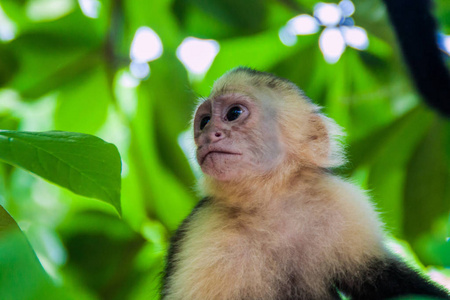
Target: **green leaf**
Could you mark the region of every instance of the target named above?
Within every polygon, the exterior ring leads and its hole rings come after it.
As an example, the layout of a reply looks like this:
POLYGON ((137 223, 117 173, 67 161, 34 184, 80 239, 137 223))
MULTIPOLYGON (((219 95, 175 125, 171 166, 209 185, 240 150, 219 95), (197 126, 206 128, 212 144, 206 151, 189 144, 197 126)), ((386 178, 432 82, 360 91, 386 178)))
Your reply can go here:
POLYGON ((383 212, 383 219, 389 227, 393 229, 393 232, 399 233, 401 229, 403 214, 403 199, 404 183, 406 174, 405 169, 410 159, 421 139, 426 133, 433 119, 434 114, 420 106, 418 106, 386 127, 355 143, 349 149, 349 156, 352 163, 350 167, 352 169, 359 166, 370 166, 370 172, 368 186, 376 204, 380 207, 383 212))
POLYGON ((88 72, 82 73, 79 77, 75 78, 68 84, 61 88, 61 92, 58 96, 56 110, 54 116, 56 130, 80 132, 90 134, 95 134, 106 120, 108 111, 108 104, 112 102, 108 84, 108 79, 104 68, 98 67, 88 72), (81 118, 84 122, 79 122, 81 118))
POLYGON ((239 28, 243 32, 247 31, 253 33, 263 29, 267 14, 267 9, 265 1, 251 0, 244 1, 234 0, 206 1, 198 0, 190 0, 190 2, 199 7, 207 13, 212 15, 233 27, 239 28))
POLYGON ((41 265, 32 248, 14 220, 2 206, 0 206, 0 299, 71 299, 64 290, 55 286, 41 265))
POLYGON ((393 122, 389 125, 354 143, 349 148, 349 156, 352 162, 351 170, 360 165, 373 164, 384 158, 388 160, 390 165, 403 166, 408 162, 410 156, 423 135, 425 134, 433 119, 434 114, 420 106, 418 106, 393 122))
POLYGON ((0 206, 0 237, 6 232, 13 229, 18 229, 18 228, 15 222, 12 218, 2 206, 0 206))
POLYGON ((98 199, 113 205, 121 216, 120 196, 121 180, 120 176, 121 170, 121 160, 117 149, 113 144, 107 143, 99 138, 85 134, 59 131, 39 132, 0 131, 0 158, 6 162, 23 168, 52 182, 68 189, 77 194, 98 199))
POLYGON ((446 163, 446 155, 444 145, 444 129, 445 121, 437 117, 421 142, 415 151, 407 167, 407 175, 404 192, 404 203, 405 213, 404 226, 406 235, 411 241, 430 230, 435 220, 448 214, 450 207, 448 188, 450 181, 450 171, 446 163))
POLYGON ((178 179, 162 164, 157 148, 157 140, 155 136, 155 124, 153 118, 148 117, 154 115, 153 101, 158 100, 146 101, 141 99, 152 99, 143 85, 139 90, 139 99, 137 111, 137 115, 132 126, 135 135, 132 136, 130 151, 130 157, 133 161, 132 163, 133 169, 137 172, 143 194, 148 205, 149 215, 154 215, 170 230, 174 230, 178 227, 180 223, 189 213, 195 205, 193 193, 189 193, 189 189, 182 185, 178 179))
POLYGON ((0 86, 2 86, 9 82, 11 79, 15 74, 17 72, 19 63, 17 59, 14 55, 12 51, 3 45, 0 45, 0 86))
POLYGON ((309 46, 317 41, 316 35, 304 36, 300 36, 296 45, 292 47, 288 47, 281 43, 279 36, 278 29, 265 31, 250 37, 242 38, 243 37, 220 41, 220 50, 213 63, 211 68, 205 76, 204 80, 197 86, 195 86, 195 90, 201 95, 208 95, 210 91, 213 82, 227 71, 234 67, 241 66, 246 66, 263 71, 269 70, 276 65, 292 55, 309 46))

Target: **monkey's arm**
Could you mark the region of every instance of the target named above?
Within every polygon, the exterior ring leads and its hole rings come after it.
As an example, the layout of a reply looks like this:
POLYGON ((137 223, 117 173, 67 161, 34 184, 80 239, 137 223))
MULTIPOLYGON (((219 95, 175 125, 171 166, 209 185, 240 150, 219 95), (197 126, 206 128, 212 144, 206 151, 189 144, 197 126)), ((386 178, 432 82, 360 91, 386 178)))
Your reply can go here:
POLYGON ((360 272, 355 270, 355 272, 345 279, 336 282, 336 287, 354 300, 358 299, 363 300, 376 300, 393 298, 398 296, 415 295, 423 295, 432 296, 444 299, 450 299, 449 294, 441 287, 422 276, 397 258, 392 257, 386 260, 373 260, 364 271, 360 272))

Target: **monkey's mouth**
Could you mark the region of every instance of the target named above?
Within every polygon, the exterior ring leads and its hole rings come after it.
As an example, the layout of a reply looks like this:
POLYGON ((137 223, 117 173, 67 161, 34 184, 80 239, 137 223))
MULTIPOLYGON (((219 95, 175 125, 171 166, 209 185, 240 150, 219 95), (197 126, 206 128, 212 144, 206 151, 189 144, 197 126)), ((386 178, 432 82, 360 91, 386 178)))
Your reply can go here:
POLYGON ((213 150, 208 152, 201 158, 201 163, 199 164, 203 164, 208 156, 215 155, 232 155, 237 156, 242 154, 238 153, 230 152, 226 151, 213 150))

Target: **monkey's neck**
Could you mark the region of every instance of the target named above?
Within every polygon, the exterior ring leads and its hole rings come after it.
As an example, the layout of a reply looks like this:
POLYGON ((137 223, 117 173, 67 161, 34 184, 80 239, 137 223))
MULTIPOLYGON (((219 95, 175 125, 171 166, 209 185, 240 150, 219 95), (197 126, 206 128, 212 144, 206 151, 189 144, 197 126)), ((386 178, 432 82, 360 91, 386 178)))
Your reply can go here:
POLYGON ((238 182, 230 181, 219 181, 209 177, 205 177, 202 186, 205 195, 216 199, 222 202, 234 205, 245 206, 257 206, 263 204, 271 203, 303 193, 307 193, 318 186, 318 185, 327 175, 327 171, 316 167, 304 167, 290 170, 286 168, 261 176, 243 179, 238 182))

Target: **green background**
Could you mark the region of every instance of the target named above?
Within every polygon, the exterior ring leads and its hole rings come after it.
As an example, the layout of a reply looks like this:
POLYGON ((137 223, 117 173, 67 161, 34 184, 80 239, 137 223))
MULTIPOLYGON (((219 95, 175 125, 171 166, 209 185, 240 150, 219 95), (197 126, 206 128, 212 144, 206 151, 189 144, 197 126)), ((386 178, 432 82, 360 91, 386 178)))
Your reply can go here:
MULTIPOLYGON (((389 246, 450 287, 450 276, 445 267, 450 267, 449 219, 450 197, 450 122, 426 107, 411 82, 381 1, 361 0, 356 2, 355 24, 367 30, 370 44, 367 50, 359 51, 348 47, 335 65, 326 63, 318 45, 319 33, 300 37, 292 48, 282 44, 277 33, 288 20, 301 13, 312 14, 316 0, 213 0, 101 0, 100 16, 95 19, 85 17, 76 0, 0 0, 0 5, 6 17, 15 24, 16 36, 10 41, 0 41, 0 129, 24 131, 60 130, 92 134, 116 145, 122 158, 121 218, 111 205, 76 195, 10 164, 0 163, 0 218, 0 227, 14 228, 0 234, 0 299, 155 299, 169 236, 199 199, 195 189, 196 178, 178 142, 180 135, 188 130, 191 116, 198 96, 207 96, 215 79, 231 68, 242 65, 277 74, 298 84, 310 98, 323 107, 325 113, 345 129, 349 163, 336 171, 370 192, 390 235, 389 246), (124 75, 129 75, 129 50, 136 30, 143 25, 152 28, 161 38, 164 50, 163 55, 150 63, 151 75, 133 88, 120 83, 124 75), (221 48, 205 77, 190 76, 176 56, 176 48, 188 36, 217 40, 221 48)), ((442 32, 450 34, 450 2, 437 0, 434 10, 442 32)))

